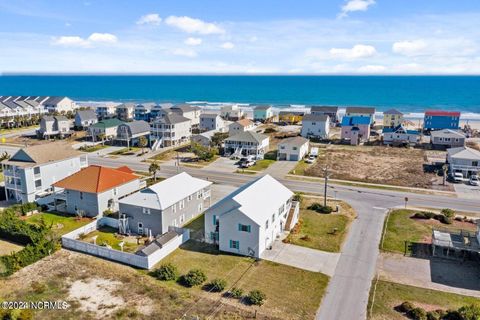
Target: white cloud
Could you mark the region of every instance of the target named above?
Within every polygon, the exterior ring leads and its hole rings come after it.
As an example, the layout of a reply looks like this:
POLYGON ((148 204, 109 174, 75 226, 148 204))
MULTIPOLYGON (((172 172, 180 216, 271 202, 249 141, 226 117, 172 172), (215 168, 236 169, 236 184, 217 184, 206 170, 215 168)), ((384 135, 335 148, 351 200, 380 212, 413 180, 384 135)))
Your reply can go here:
POLYGON ((187 57, 192 58, 197 56, 197 52, 196 51, 192 49, 179 48, 172 51, 172 53, 173 55, 187 57))
POLYGON ((193 34, 201 34, 205 35, 212 34, 224 34, 226 31, 219 26, 213 23, 206 22, 201 20, 185 16, 180 17, 176 16, 170 16, 165 19, 165 23, 170 26, 175 27, 185 32, 193 34))
POLYGON ((423 50, 427 48, 427 43, 423 40, 415 40, 413 41, 405 41, 395 42, 392 46, 392 51, 395 53, 407 56, 414 56, 422 54, 423 50))
POLYGON ((224 42, 226 43, 222 43, 220 47, 224 49, 225 49, 229 50, 234 48, 236 46, 231 42, 224 42))
POLYGON ((189 37, 183 42, 187 45, 192 46, 197 46, 202 44, 202 39, 200 38, 189 37))
POLYGON ((374 56, 377 52, 374 46, 358 44, 353 47, 349 49, 350 48, 333 48, 328 51, 332 57, 344 59, 355 59, 366 58, 374 56))
POLYGON ((67 47, 81 47, 86 48, 91 47, 95 44, 111 44, 115 43, 119 40, 115 35, 108 33, 92 33, 87 39, 77 36, 66 36, 54 37, 51 44, 67 47))
POLYGON ((136 23, 136 24, 141 25, 158 25, 160 24, 162 20, 158 13, 152 13, 145 15, 141 16, 139 20, 136 23))
POLYGON ((348 0, 341 8, 341 12, 338 17, 346 17, 350 12, 363 11, 367 11, 370 6, 375 4, 375 0, 348 0))
POLYGON ((115 35, 108 33, 93 33, 88 37, 87 41, 91 42, 100 43, 115 43, 119 40, 118 39, 115 35))
POLYGON ((364 66, 360 66, 362 67, 358 68, 358 72, 363 73, 382 73, 386 71, 387 69, 385 66, 381 65, 366 65, 364 66))

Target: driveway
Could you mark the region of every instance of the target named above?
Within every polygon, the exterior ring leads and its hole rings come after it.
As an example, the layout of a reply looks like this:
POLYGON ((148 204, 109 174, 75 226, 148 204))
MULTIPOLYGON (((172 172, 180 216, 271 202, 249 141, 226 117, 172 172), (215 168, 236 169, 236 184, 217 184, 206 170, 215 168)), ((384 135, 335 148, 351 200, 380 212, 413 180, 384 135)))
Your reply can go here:
POLYGON ((480 297, 480 270, 477 263, 473 262, 464 262, 434 258, 430 259, 423 259, 408 257, 398 254, 393 254, 383 253, 378 256, 377 272, 382 279, 398 283, 458 294, 471 296, 480 297))
POLYGON ((291 266, 310 271, 319 272, 323 273, 329 276, 333 276, 340 254, 321 251, 290 244, 286 244, 278 240, 276 240, 271 250, 265 250, 261 257, 263 259, 291 266))
POLYGON ((464 183, 456 183, 458 184, 454 184, 454 187, 458 197, 460 198, 467 199, 480 199, 480 186, 472 186, 468 184, 464 183))
POLYGON ((238 167, 234 164, 239 160, 232 160, 226 157, 219 157, 217 160, 203 167, 202 169, 221 172, 230 173, 235 172, 236 168, 238 167))
POLYGON ((264 171, 265 174, 269 174, 273 176, 274 177, 282 178, 286 176, 290 171, 294 169, 298 162, 294 161, 277 161, 272 164, 266 169, 264 171))

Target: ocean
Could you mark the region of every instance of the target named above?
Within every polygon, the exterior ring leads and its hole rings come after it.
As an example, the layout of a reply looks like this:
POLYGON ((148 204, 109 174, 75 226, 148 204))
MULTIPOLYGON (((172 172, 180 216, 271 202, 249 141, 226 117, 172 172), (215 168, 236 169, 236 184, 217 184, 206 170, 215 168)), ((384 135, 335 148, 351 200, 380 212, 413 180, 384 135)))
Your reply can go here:
POLYGON ((143 102, 201 102, 207 105, 226 103, 255 104, 272 104, 277 108, 302 108, 310 105, 363 106, 373 106, 380 112, 390 108, 396 108, 407 114, 423 113, 427 109, 461 110, 465 117, 475 119, 480 116, 480 76, 247 76, 143 75, 1 75, 0 80, 0 95, 66 95, 77 101, 107 101, 124 102, 128 101, 143 102))

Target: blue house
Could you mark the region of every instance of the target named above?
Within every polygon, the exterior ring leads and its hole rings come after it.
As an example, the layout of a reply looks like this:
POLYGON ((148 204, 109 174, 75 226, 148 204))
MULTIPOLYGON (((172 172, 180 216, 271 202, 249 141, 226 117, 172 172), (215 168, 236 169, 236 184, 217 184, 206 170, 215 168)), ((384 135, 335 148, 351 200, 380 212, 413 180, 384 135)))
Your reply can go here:
POLYGON ((145 103, 143 104, 139 104, 135 106, 134 113, 134 119, 138 121, 142 121, 150 122, 151 118, 151 112, 152 108, 156 105, 153 103, 145 103))
POLYGON ((424 130, 429 131, 447 129, 457 130, 459 127, 459 122, 461 113, 454 111, 429 110, 428 110, 426 110, 424 118, 424 130))

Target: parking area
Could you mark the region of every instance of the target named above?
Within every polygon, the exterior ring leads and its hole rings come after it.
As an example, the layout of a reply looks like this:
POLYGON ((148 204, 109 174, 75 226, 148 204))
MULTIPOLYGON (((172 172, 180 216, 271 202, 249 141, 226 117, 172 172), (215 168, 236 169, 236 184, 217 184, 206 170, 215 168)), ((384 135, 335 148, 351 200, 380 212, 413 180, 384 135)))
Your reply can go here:
POLYGON ((458 197, 460 198, 469 199, 480 199, 480 186, 475 186, 469 185, 467 181, 464 181, 464 183, 460 183, 454 184, 455 192, 456 192, 458 197))
POLYGON ((296 161, 276 161, 276 162, 270 165, 264 172, 265 174, 269 174, 275 177, 282 178, 295 168, 298 162, 296 161))
POLYGON ((226 157, 219 157, 217 160, 203 167, 203 169, 208 170, 222 172, 230 173, 234 172, 237 168, 238 167, 234 164, 239 160, 232 160, 226 157))

